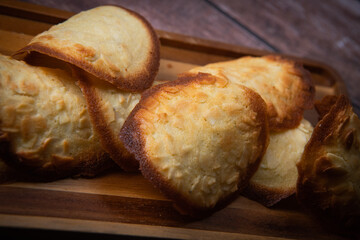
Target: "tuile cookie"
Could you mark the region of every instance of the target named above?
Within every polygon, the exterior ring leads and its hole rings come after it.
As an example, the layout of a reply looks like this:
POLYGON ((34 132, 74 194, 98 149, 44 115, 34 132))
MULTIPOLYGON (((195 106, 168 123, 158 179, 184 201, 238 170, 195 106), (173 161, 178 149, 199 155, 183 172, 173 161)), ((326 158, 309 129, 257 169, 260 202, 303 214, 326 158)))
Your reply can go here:
POLYGON ((209 74, 200 74, 158 85, 144 92, 141 99, 125 122, 120 133, 120 137, 126 148, 140 161, 140 170, 145 177, 175 202, 176 208, 182 213, 194 216, 199 216, 207 214, 222 206, 244 188, 257 168, 264 153, 268 142, 268 131, 266 109, 265 103, 257 93, 246 87, 209 74))
POLYGON ((269 207, 279 202, 279 201, 292 195, 296 192, 296 184, 298 175, 296 165, 300 160, 306 144, 310 138, 313 128, 307 120, 303 119, 298 127, 280 132, 270 132, 269 144, 264 156, 258 169, 250 180, 249 184, 243 193, 246 196, 261 203, 265 206, 269 207))
POLYGON ((45 180, 55 179, 76 174, 82 174, 92 176, 110 166, 114 166, 107 153, 102 148, 99 142, 99 137, 92 127, 85 100, 74 79, 63 70, 30 66, 23 62, 12 59, 6 56, 0 55, 0 157, 9 164, 45 180))
POLYGON ((323 100, 321 110, 329 109, 329 113, 325 114, 315 127, 311 138, 306 146, 300 162, 297 164, 299 176, 297 183, 297 196, 298 200, 302 205, 327 222, 336 227, 340 226, 345 229, 358 231, 360 224, 360 121, 357 115, 353 111, 348 99, 342 94, 334 104, 328 97, 323 100))
POLYGON ((266 103, 268 110, 269 127, 271 131, 282 131, 288 129, 295 128, 300 124, 305 109, 312 108, 315 90, 311 78, 310 73, 303 68, 301 64, 283 57, 270 55, 261 57, 244 57, 234 60, 209 64, 201 67, 196 67, 184 75, 201 72, 208 73, 228 79, 229 81, 245 85, 260 94, 266 103))
POLYGON ((159 42, 155 32, 151 26, 143 17, 136 13, 125 8, 114 6, 100 6, 80 13, 75 15, 64 22, 53 26, 48 30, 34 37, 27 46, 20 50, 16 54, 18 58, 24 58, 32 52, 38 52, 70 63, 88 72, 97 77, 110 83, 120 89, 128 91, 141 91, 150 87, 159 68, 159 42))

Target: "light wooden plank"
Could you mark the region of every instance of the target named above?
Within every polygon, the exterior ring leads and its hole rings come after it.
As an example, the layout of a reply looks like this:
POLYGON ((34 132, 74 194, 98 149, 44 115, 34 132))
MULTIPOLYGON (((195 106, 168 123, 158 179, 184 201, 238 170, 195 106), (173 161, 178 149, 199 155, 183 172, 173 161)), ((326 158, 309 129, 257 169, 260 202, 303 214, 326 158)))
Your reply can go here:
POLYGON ((0 185, 3 186, 21 188, 51 190, 68 192, 85 193, 107 195, 150 199, 163 200, 167 199, 145 179, 138 173, 133 174, 121 172, 114 172, 92 179, 87 179, 81 178, 75 179, 69 178, 51 182, 38 183, 34 182, 15 182, 0 185))
POLYGON ((190 219, 182 216, 174 210, 170 201, 154 200, 96 194, 78 193, 61 191, 20 188, 0 186, 0 213, 5 214, 11 214, 25 216, 37 216, 88 220, 106 222, 139 224, 152 225, 160 227, 175 227, 182 230, 185 234, 188 230, 194 229, 218 232, 224 232, 235 233, 258 236, 260 238, 265 236, 310 239, 331 239, 335 236, 321 228, 319 224, 304 213, 298 211, 290 210, 286 207, 282 208, 269 209, 264 207, 257 203, 250 205, 246 204, 245 198, 239 198, 243 203, 237 208, 228 207, 221 210, 208 217, 201 219, 190 219))
POLYGON ((32 36, 25 34, 2 30, 0 28, 0 53, 7 55, 11 55, 12 54, 21 48, 25 46, 31 40, 33 36, 32 36))
POLYGON ((34 36, 48 29, 52 26, 52 24, 46 23, 15 17, 4 15, 0 15, 0 29, 2 30, 14 32, 21 33, 34 36))

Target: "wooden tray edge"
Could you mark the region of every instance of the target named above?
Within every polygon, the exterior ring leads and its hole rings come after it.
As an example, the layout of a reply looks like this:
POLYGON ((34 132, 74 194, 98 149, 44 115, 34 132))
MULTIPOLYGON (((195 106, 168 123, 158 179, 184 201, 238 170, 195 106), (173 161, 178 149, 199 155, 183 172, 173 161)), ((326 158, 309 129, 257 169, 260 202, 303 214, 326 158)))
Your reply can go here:
MULTIPOLYGON (((21 216, 6 214, 0 214, 0 226, 8 228, 19 228, 36 230, 48 230, 89 233, 94 233, 120 235, 143 237, 150 237, 172 239, 240 239, 257 240, 260 238, 254 235, 238 233, 220 232, 192 229, 186 229, 186 233, 181 229, 173 227, 156 226, 135 224, 122 223, 106 222, 91 220, 69 219, 52 217, 30 216, 21 216)), ((283 239, 289 240, 289 238, 282 238, 267 236, 262 236, 262 239, 267 240, 283 239)))

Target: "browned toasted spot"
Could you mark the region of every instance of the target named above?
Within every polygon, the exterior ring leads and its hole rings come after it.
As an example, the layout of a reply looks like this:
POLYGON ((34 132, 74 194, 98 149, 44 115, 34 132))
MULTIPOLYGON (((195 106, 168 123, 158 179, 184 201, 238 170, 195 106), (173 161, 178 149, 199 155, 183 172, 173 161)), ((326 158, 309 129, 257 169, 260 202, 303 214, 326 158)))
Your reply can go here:
POLYGON ((78 51, 83 57, 87 58, 85 57, 93 57, 97 54, 96 53, 95 49, 94 49, 90 47, 86 47, 80 44, 74 44, 74 46, 77 52, 78 51))
POLYGON ((51 35, 43 35, 38 38, 40 39, 49 40, 53 40, 51 39, 55 38, 51 35))
POLYGON ((329 112, 331 108, 336 102, 338 98, 337 96, 333 95, 327 95, 320 101, 315 101, 315 105, 314 103, 315 108, 319 115, 319 120, 320 120, 329 112))

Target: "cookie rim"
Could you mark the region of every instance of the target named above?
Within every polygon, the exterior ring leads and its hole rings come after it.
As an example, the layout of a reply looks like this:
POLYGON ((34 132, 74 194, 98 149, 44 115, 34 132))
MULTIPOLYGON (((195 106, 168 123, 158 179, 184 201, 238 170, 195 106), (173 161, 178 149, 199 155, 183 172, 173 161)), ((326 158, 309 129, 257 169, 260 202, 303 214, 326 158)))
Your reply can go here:
POLYGON ((200 73, 199 74, 183 77, 176 80, 155 86, 144 92, 139 103, 133 110, 125 122, 120 132, 120 138, 128 150, 135 155, 135 158, 140 162, 140 169, 144 177, 148 180, 166 196, 173 200, 175 207, 180 213, 196 217, 209 215, 211 213, 224 207, 244 189, 253 175, 259 167, 262 157, 265 153, 269 140, 269 133, 265 103, 258 93, 242 85, 237 84, 247 91, 253 99, 257 99, 256 103, 252 102, 251 105, 254 110, 258 113, 259 120, 262 124, 260 133, 258 139, 259 144, 262 146, 262 151, 259 151, 256 159, 249 168, 243 182, 238 184, 238 190, 220 199, 214 207, 204 207, 196 206, 180 193, 157 171, 155 166, 153 166, 144 149, 145 144, 145 140, 142 136, 140 124, 135 115, 139 110, 147 107, 147 100, 167 87, 185 87, 193 83, 197 83, 203 81, 208 78, 216 79, 217 77, 210 74, 200 73))
POLYGON ((120 77, 116 78, 105 72, 95 68, 94 66, 83 59, 72 56, 64 53, 59 49, 53 48, 45 45, 40 42, 31 43, 13 54, 13 57, 25 59, 32 51, 38 52, 74 65, 101 79, 106 81, 120 89, 127 91, 140 92, 150 87, 154 81, 160 65, 160 42, 155 31, 149 22, 144 17, 137 13, 121 6, 113 5, 102 5, 101 7, 112 6, 124 10, 132 16, 142 24, 148 33, 150 40, 152 49, 149 54, 148 58, 144 64, 147 67, 133 74, 133 76, 125 78, 120 77))

